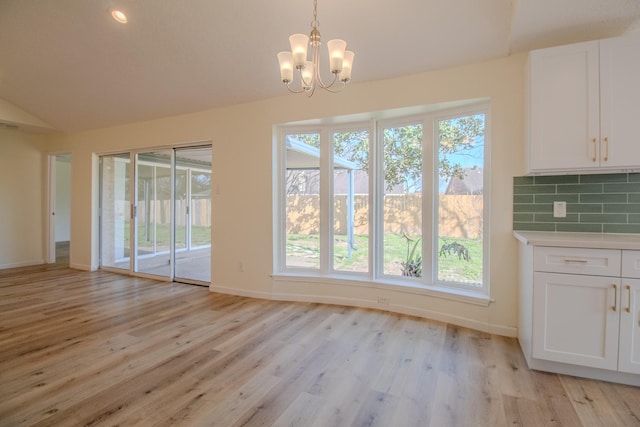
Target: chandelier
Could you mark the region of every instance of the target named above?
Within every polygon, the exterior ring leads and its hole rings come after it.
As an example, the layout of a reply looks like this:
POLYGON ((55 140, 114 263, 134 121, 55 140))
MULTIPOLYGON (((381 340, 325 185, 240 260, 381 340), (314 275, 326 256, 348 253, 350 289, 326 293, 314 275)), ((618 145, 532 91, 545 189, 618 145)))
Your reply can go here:
POLYGON ((284 51, 277 54, 280 67, 281 80, 290 91, 296 93, 304 92, 308 97, 312 96, 317 87, 321 88, 333 93, 341 91, 351 79, 351 74, 354 52, 346 50, 346 41, 339 39, 330 40, 327 44, 329 52, 329 65, 330 71, 333 76, 331 82, 327 84, 323 80, 320 73, 320 67, 319 48, 321 44, 319 28, 317 17, 317 0, 313 0, 313 17, 310 36, 303 34, 294 34, 289 37, 291 51, 284 51), (292 87, 291 84, 293 79, 294 69, 298 72, 300 79, 299 87, 292 87), (311 49, 311 61, 307 61, 307 52, 309 45, 311 49))

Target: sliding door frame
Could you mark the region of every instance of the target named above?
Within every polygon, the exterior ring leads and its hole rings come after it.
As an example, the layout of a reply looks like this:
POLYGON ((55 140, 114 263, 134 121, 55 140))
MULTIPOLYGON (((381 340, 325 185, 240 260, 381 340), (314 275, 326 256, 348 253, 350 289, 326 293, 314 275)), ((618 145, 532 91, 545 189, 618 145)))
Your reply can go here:
MULTIPOLYGON (((212 149, 211 162, 213 158, 213 148, 211 140, 191 143, 151 147, 136 149, 96 153, 100 159, 99 184, 99 207, 98 212, 99 240, 98 244, 99 256, 99 269, 120 273, 126 273, 132 276, 150 278, 163 281, 176 281, 176 249, 175 245, 176 235, 176 204, 176 170, 177 166, 176 155, 177 150, 204 148, 212 149), (170 267, 168 276, 141 272, 137 271, 138 258, 137 249, 137 217, 138 203, 137 172, 138 155, 140 154, 160 151, 170 151, 170 201, 170 213, 171 217, 169 231, 170 238, 169 249, 169 259, 170 267), (128 167, 129 181, 127 190, 129 195, 130 210, 129 235, 129 265, 127 269, 108 266, 103 265, 103 217, 102 195, 103 183, 102 158, 108 156, 129 154, 130 161, 128 167)), ((179 277, 179 282, 208 286, 212 283, 197 280, 179 277)), ((186 249, 190 248, 192 242, 186 241, 186 249)), ((189 237, 190 233, 186 231, 185 236, 189 237)), ((185 223, 186 230, 190 226, 185 223)), ((213 175, 213 165, 211 171, 213 175)), ((190 173, 185 174, 190 177, 190 173)))

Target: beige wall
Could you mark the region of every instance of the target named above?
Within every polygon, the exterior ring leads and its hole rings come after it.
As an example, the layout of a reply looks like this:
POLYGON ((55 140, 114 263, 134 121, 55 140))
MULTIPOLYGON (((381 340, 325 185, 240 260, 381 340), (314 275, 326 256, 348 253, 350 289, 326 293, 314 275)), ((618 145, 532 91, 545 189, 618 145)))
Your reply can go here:
POLYGON ((0 268, 5 268, 44 263, 44 221, 46 217, 44 199, 44 183, 43 175, 46 171, 43 152, 45 137, 41 135, 25 133, 15 129, 0 129, 0 268))
MULTIPOLYGON (((236 294, 272 298, 329 302, 375 307, 380 296, 390 299, 388 309, 420 315, 508 335, 515 335, 517 298, 517 244, 511 235, 512 195, 512 176, 523 174, 523 82, 525 55, 519 55, 503 59, 389 80, 353 84, 341 95, 318 93, 311 99, 301 96, 287 95, 258 102, 112 128, 51 137, 48 150, 71 151, 73 156, 71 265, 80 268, 97 269, 97 153, 200 141, 211 141, 213 146, 213 214, 212 289, 236 294), (491 175, 490 203, 491 221, 491 298, 495 301, 486 306, 440 298, 420 291, 409 292, 373 284, 317 281, 290 281, 272 277, 273 240, 272 235, 272 174, 273 124, 476 98, 491 97, 491 175)), ((12 176, 17 175, 17 168, 13 168, 12 176)))

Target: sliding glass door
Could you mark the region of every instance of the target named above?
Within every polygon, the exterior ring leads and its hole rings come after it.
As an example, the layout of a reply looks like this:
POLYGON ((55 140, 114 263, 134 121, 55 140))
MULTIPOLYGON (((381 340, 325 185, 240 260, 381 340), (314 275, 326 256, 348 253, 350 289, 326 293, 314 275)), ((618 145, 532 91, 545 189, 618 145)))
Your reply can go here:
POLYGON ((193 280, 205 282, 211 282, 211 275, 210 268, 203 268, 211 265, 211 147, 178 149, 175 154, 176 174, 176 219, 175 223, 176 233, 175 274, 176 280, 193 280))
POLYGON ((101 189, 100 193, 101 228, 100 251, 101 265, 105 267, 128 270, 130 269, 130 251, 131 247, 130 234, 131 217, 130 188, 130 167, 131 163, 129 154, 115 154, 101 157, 101 189))
POLYGON ((203 147, 172 149, 101 156, 101 215, 100 219, 101 251, 101 267, 128 270, 133 273, 192 283, 207 284, 211 282, 211 146, 203 147))
POLYGON ((167 277, 171 277, 171 251, 172 207, 172 149, 154 152, 138 153, 135 160, 136 169, 135 174, 136 178, 134 215, 135 237, 134 243, 136 256, 133 271, 167 277))

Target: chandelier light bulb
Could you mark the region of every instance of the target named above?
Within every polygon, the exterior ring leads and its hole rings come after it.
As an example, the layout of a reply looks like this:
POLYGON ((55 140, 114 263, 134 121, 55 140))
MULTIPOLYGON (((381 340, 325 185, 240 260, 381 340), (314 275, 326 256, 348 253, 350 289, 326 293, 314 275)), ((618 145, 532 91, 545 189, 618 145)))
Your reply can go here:
POLYGON ((311 89, 313 85, 314 75, 314 64, 310 61, 306 61, 303 68, 301 69, 301 73, 302 85, 305 90, 311 89))
POLYGON ((304 34, 294 34, 289 37, 289 39, 294 62, 296 68, 301 68, 307 60, 307 50, 309 43, 309 38, 304 34))
POLYGON ((293 56, 291 52, 287 51, 282 52, 278 53, 278 59, 280 66, 281 76, 281 80, 285 83, 290 83, 293 79, 293 56))
POLYGON ((350 51, 345 51, 344 56, 342 63, 342 69, 340 73, 340 81, 346 83, 351 80, 351 76, 352 64, 355 56, 354 52, 350 51))
POLYGON ((330 73, 338 73, 342 70, 344 54, 345 54, 346 43, 344 40, 336 39, 332 39, 327 44, 329 52, 330 64, 330 73))

